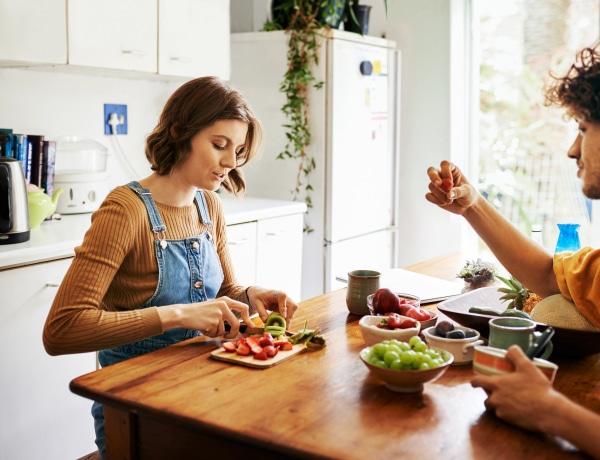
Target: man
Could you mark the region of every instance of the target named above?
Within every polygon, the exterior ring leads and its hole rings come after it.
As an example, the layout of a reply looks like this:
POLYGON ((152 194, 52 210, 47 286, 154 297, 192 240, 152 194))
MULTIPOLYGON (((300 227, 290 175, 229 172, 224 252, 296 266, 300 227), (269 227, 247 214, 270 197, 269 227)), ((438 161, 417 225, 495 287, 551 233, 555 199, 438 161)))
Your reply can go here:
MULTIPOLYGON (((468 181, 456 165, 443 160, 439 169, 431 167, 427 171, 430 181, 426 199, 444 209, 464 217, 507 270, 531 290, 543 297, 560 294, 572 301, 576 308, 596 327, 600 326, 600 251, 587 247, 573 253, 568 252, 551 255, 521 232, 499 213, 493 207, 468 181)), ((600 415, 581 407, 553 389, 551 384, 518 347, 514 346, 507 351, 507 357, 515 366, 515 373, 499 376, 477 376, 472 381, 472 386, 483 388, 488 395, 485 407, 495 410, 496 415, 520 427, 562 437, 596 458, 600 458, 600 439, 597 435, 600 425, 600 415)), ((578 123, 579 132, 567 155, 576 161, 584 195, 591 199, 600 199, 600 53, 598 46, 579 51, 575 62, 564 77, 556 78, 546 93, 546 104, 565 108, 567 115, 578 123)))

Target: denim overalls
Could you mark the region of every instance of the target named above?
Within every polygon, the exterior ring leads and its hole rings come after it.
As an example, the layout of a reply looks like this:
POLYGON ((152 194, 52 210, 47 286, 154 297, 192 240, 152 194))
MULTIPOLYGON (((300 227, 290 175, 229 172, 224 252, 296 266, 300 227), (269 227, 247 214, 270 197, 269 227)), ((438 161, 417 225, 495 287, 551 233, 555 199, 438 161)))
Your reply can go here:
MULTIPOLYGON (((180 240, 164 240, 166 227, 163 223, 149 190, 142 188, 138 182, 132 182, 126 185, 136 192, 145 204, 155 238, 154 245, 158 266, 158 284, 154 295, 139 308, 146 308, 152 306, 193 303, 214 299, 219 291, 224 277, 219 257, 217 253, 210 232, 206 231, 199 235, 180 240)), ((174 344, 181 341, 201 335, 200 331, 178 328, 140 341, 99 351, 99 363, 103 367, 174 344)), ((103 405, 95 401, 92 408, 96 433, 96 443, 103 459, 105 457, 105 439, 103 405)), ((203 193, 197 190, 195 201, 201 221, 208 226, 212 225, 203 193)))

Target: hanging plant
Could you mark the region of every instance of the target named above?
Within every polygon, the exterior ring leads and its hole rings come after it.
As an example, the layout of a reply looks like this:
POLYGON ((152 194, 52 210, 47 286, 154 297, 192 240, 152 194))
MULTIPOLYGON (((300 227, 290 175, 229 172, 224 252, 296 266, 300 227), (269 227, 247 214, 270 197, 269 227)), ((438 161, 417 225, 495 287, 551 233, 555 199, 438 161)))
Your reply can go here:
MULTIPOLYGON (((316 165, 315 157, 308 150, 311 140, 311 134, 308 114, 309 104, 308 93, 311 87, 320 90, 325 82, 316 80, 312 69, 318 65, 319 37, 323 36, 323 30, 339 26, 348 0, 272 0, 272 20, 264 25, 263 30, 284 30, 288 36, 287 69, 279 89, 286 95, 286 101, 281 109, 288 121, 285 125, 287 142, 283 150, 278 154, 277 159, 292 159, 298 161, 296 183, 292 191, 294 200, 300 199, 304 201, 309 209, 312 208, 312 195, 313 189, 310 179, 316 165)), ((309 233, 314 230, 305 222, 304 231, 309 233)))

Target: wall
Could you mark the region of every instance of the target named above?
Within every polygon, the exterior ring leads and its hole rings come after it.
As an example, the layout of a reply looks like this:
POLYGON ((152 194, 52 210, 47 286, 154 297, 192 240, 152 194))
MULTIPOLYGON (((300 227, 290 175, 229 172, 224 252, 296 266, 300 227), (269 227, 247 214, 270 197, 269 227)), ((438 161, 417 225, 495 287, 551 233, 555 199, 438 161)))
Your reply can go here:
POLYGON ((427 168, 431 166, 439 167, 441 160, 448 159, 456 162, 465 172, 469 172, 467 145, 464 124, 468 113, 467 83, 457 84, 467 81, 463 59, 465 37, 458 32, 467 30, 464 22, 466 1, 462 0, 393 0, 388 2, 388 15, 387 30, 388 38, 395 41, 402 53, 401 78, 400 155, 399 200, 401 214, 408 224, 400 226, 401 244, 399 255, 399 266, 405 266, 435 256, 458 250, 476 240, 463 224, 461 218, 441 210, 424 199, 428 184, 427 168))
POLYGON ((112 186, 143 177, 151 173, 144 155, 145 137, 155 126, 162 107, 172 92, 181 82, 169 83, 165 82, 94 76, 50 71, 1 68, 0 73, 0 127, 11 128, 17 133, 42 134, 51 139, 69 135, 75 135, 93 139, 109 149, 108 167, 112 186), (104 135, 103 123, 104 115, 104 103, 126 104, 128 109, 128 135, 118 135, 119 142, 138 173, 136 177, 129 173, 117 153, 117 148, 110 136, 104 135))

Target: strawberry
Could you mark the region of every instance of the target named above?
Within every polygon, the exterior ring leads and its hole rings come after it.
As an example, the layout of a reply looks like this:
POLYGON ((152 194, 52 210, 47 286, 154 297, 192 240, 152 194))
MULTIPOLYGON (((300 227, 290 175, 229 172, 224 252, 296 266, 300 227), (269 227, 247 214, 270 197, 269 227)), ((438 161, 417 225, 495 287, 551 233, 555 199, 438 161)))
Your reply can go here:
POLYGON ((255 354, 254 355, 254 359, 265 360, 269 359, 268 358, 267 352, 263 349, 261 351, 255 354))
POLYGON ((276 356, 279 350, 279 349, 272 345, 268 345, 263 348, 268 357, 272 357, 276 356))
POLYGON ((246 342, 252 354, 256 354, 262 352, 263 348, 260 344, 260 339, 256 337, 252 336, 246 338, 246 342))
POLYGON ((224 342, 222 345, 223 348, 228 352, 235 352, 237 348, 236 343, 234 342, 224 342))
POLYGON ((236 350, 236 354, 242 356, 246 356, 250 355, 250 348, 245 342, 238 345, 238 346, 236 350))
POLYGON ((278 341, 274 343, 274 346, 282 351, 291 350, 293 349, 293 344, 287 341, 278 341))

